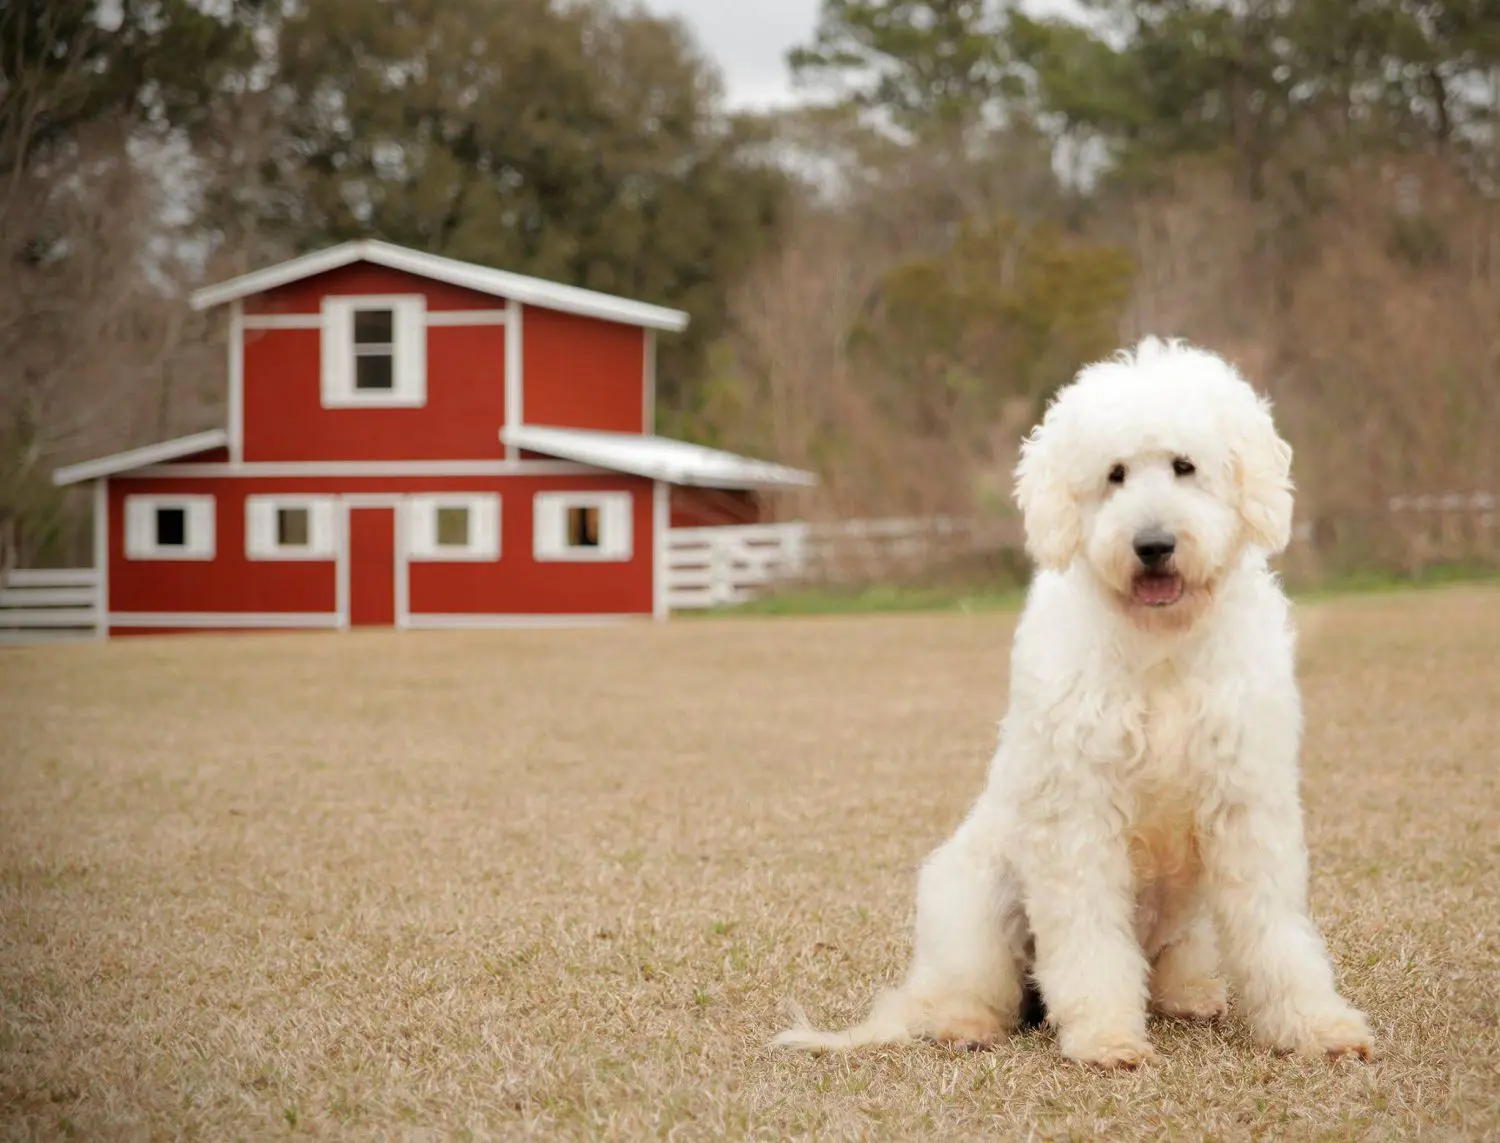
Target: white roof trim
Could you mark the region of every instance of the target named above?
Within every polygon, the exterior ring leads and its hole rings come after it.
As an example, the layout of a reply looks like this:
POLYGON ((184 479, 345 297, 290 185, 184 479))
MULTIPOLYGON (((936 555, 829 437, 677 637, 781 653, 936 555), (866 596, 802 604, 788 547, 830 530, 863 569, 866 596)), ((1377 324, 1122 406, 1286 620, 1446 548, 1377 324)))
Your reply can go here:
POLYGON ((197 290, 189 297, 193 309, 203 310, 362 261, 495 296, 541 307, 676 333, 687 327, 690 316, 685 312, 426 253, 376 240, 356 240, 315 252, 197 290))
POLYGON ((816 474, 660 436, 536 426, 517 426, 501 430, 501 440, 507 445, 588 465, 681 485, 726 489, 815 486, 818 482, 816 474))
MULTIPOLYGON (((649 435, 534 426, 523 426, 500 430, 500 439, 504 444, 589 466, 682 485, 727 489, 816 486, 818 479, 813 473, 669 438, 649 435)), ((215 429, 61 468, 53 473, 54 486, 68 486, 189 457, 198 453, 228 447, 229 435, 224 429, 215 429)))
POLYGON ((134 449, 59 469, 53 473, 53 484, 60 487, 77 484, 147 466, 171 461, 214 449, 228 447, 230 434, 222 429, 215 429, 152 445, 134 449))

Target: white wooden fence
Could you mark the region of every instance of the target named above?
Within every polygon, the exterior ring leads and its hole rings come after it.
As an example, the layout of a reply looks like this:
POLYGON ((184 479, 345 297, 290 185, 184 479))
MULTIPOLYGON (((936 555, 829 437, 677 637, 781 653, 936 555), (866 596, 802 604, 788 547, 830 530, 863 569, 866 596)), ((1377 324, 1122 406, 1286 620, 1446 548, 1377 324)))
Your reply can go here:
POLYGON ((1488 492, 1479 491, 1467 493, 1459 493, 1391 496, 1388 505, 1390 512, 1440 512, 1455 513, 1462 512, 1486 514, 1495 512, 1497 505, 1497 496, 1488 492))
POLYGON ((1500 547, 1500 506, 1495 495, 1484 490, 1464 493, 1409 495, 1391 497, 1387 506, 1393 515, 1394 529, 1405 545, 1405 557, 1409 571, 1414 572, 1431 563, 1468 559, 1492 560, 1500 547))
POLYGON ((670 529, 667 544, 667 606, 670 611, 705 608, 744 602, 775 582, 800 579, 805 573, 809 526, 802 523, 670 529))
POLYGON ((0 581, 0 643, 35 642, 51 640, 93 638, 100 620, 96 604, 97 577, 94 569, 64 569, 52 570, 18 569, 6 573, 0 581))
POLYGON ((687 528, 671 529, 667 545, 667 603, 670 611, 700 609, 745 602, 776 585, 810 580, 835 582, 885 574, 905 565, 919 565, 938 552, 972 546, 975 528, 972 522, 942 518, 921 518, 687 528))

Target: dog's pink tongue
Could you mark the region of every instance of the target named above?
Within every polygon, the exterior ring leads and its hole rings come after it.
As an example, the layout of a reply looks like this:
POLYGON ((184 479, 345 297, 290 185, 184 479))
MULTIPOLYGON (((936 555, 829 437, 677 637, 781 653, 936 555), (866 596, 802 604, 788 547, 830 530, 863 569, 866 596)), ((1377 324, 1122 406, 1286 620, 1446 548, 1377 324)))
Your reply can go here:
POLYGON ((1134 583, 1134 593, 1137 600, 1142 603, 1154 606, 1174 603, 1181 594, 1182 586, 1180 578, 1174 575, 1147 575, 1140 578, 1134 583))

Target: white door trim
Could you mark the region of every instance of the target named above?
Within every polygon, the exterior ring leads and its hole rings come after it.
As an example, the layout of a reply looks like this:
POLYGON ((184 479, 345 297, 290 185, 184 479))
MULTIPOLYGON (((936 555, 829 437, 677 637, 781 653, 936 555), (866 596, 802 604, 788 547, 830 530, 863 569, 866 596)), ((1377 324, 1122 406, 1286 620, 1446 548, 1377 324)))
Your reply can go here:
POLYGON ((109 638, 109 582, 110 560, 109 505, 109 477, 98 478, 94 483, 93 495, 92 545, 95 574, 95 604, 96 638, 103 640, 109 638))
POLYGON ((670 529, 670 499, 671 485, 664 481, 656 480, 652 486, 652 562, 653 602, 652 613, 655 620, 660 621, 669 618, 668 568, 670 529))

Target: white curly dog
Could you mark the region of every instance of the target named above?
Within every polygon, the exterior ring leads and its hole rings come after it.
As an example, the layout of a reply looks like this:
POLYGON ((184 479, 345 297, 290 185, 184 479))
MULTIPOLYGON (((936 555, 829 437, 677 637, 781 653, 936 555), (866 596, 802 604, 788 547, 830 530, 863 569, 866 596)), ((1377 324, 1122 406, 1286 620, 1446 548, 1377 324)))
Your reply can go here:
POLYGON ((922 1037, 969 1046, 991 1045, 1016 1029, 1033 979, 1064 1056, 1106 1067, 1134 1067, 1154 1058, 1146 1027, 1148 1008, 1176 1018, 1212 1019, 1227 1011, 1224 968, 1257 1040, 1286 1052, 1370 1057, 1373 1039, 1364 1016, 1339 995, 1322 939, 1309 918, 1298 766, 1302 722, 1289 605, 1267 561, 1289 542, 1292 520, 1291 449, 1278 435, 1268 404, 1220 356, 1176 342, 1147 338, 1135 350, 1086 368, 1055 399, 1021 449, 1016 488, 1029 552, 1039 567, 1015 634, 1009 704, 985 789, 955 833, 928 858, 919 874, 914 956, 903 984, 879 997, 865 1021, 844 1032, 817 1031, 802 1017, 772 1043, 821 1051, 922 1037))

